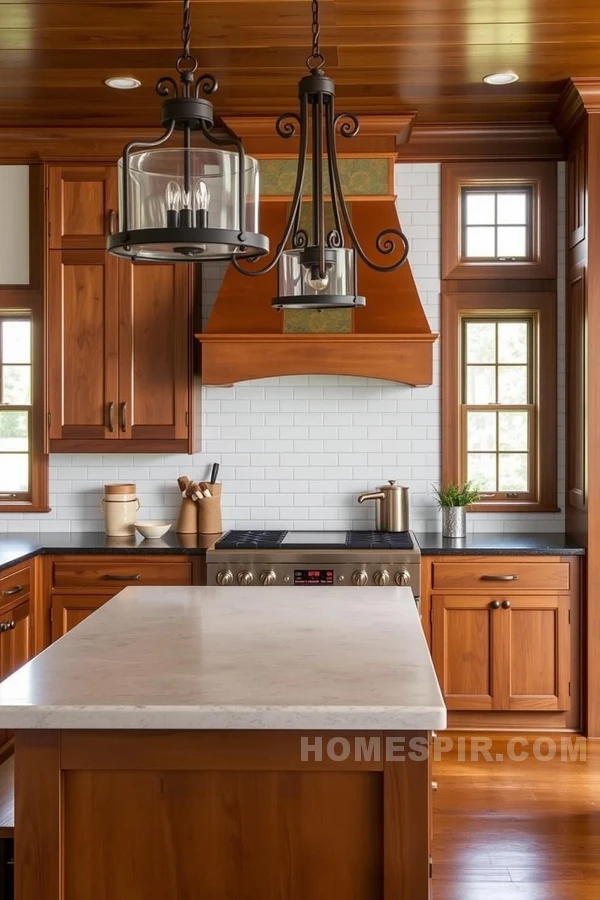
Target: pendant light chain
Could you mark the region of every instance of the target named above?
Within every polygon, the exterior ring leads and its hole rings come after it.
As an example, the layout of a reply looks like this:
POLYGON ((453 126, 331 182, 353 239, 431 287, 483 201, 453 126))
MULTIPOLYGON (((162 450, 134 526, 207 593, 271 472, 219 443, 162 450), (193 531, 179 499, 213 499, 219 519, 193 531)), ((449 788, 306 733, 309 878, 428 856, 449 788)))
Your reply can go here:
POLYGON ((324 64, 325 60, 320 51, 320 32, 319 9, 319 0, 312 0, 312 51, 311 55, 306 62, 307 68, 311 71, 318 69, 324 64))
POLYGON ((188 60, 191 56, 190 50, 191 44, 191 17, 190 0, 184 0, 183 23, 181 33, 181 37, 183 45, 183 58, 188 60))

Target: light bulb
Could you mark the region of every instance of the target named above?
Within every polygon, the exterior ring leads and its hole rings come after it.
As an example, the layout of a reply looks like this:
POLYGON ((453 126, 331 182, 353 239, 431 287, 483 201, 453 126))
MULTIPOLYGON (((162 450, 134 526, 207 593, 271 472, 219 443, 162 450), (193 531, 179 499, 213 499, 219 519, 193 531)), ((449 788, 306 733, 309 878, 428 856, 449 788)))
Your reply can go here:
POLYGON ((192 206, 192 191, 183 189, 182 194, 182 203, 183 209, 191 210, 192 206))
POLYGON ((196 211, 203 210, 207 211, 209 207, 210 197, 210 192, 205 182, 200 179, 196 184, 194 191, 194 208, 196 211))
POLYGON ((170 181, 167 186, 165 194, 167 209, 178 211, 181 209, 182 202, 181 189, 177 182, 170 181))
POLYGON ((320 278, 318 267, 314 266, 306 269, 305 277, 305 281, 308 287, 317 292, 321 292, 327 289, 329 282, 329 274, 326 272, 324 276, 320 278))

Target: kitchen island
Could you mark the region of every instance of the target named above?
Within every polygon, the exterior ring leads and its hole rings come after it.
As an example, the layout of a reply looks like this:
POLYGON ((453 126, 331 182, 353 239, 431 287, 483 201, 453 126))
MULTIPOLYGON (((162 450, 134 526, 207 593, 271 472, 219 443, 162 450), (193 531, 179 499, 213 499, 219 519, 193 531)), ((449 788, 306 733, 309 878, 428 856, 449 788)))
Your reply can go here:
POLYGON ((446 712, 409 588, 324 590, 317 587, 260 589, 129 587, 0 686, 0 727, 15 729, 16 900, 196 900, 332 900, 426 900, 429 896, 430 773, 427 749, 430 730, 445 728, 446 712))

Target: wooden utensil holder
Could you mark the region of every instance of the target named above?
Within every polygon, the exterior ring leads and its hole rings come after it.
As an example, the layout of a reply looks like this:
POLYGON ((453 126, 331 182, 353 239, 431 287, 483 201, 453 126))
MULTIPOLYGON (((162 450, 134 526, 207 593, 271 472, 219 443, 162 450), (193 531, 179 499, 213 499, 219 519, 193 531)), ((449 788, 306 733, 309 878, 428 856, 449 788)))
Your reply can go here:
POLYGON ((177 524, 176 531, 181 534, 198 534, 198 503, 189 498, 182 498, 181 506, 177 524))
POLYGON ((197 501, 198 513, 198 533, 203 534, 220 534, 223 530, 221 506, 222 483, 208 485, 210 491, 213 496, 197 501))

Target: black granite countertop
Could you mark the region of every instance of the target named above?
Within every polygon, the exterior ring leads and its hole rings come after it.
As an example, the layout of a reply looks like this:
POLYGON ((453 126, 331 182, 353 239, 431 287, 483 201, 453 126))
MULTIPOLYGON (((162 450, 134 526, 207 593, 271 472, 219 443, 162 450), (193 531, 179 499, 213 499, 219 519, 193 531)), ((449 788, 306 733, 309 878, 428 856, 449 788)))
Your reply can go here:
POLYGON ((469 534, 463 539, 451 539, 442 537, 441 533, 417 532, 415 536, 421 549, 422 555, 534 555, 542 556, 553 555, 584 555, 586 551, 580 543, 564 533, 529 533, 525 534, 493 533, 483 533, 469 534))
POLYGON ((218 536, 190 535, 181 534, 171 531, 158 540, 142 539, 138 536, 130 538, 111 538, 102 533, 87 532, 77 533, 45 533, 17 534, 0 536, 0 570, 25 560, 39 554, 147 554, 170 555, 179 554, 204 555, 207 548, 211 546, 218 536))
MULTIPOLYGON (((102 533, 87 532, 77 533, 40 533, 5 535, 0 537, 0 570, 21 562, 38 554, 141 554, 174 555, 178 554, 203 555, 216 540, 216 536, 193 535, 181 535, 171 531, 158 540, 144 540, 138 536, 130 538, 111 538, 102 533)), ((417 532, 415 536, 424 555, 582 555, 586 552, 582 545, 563 533, 517 534, 495 533, 469 535, 464 539, 445 539, 438 533, 417 532)))

